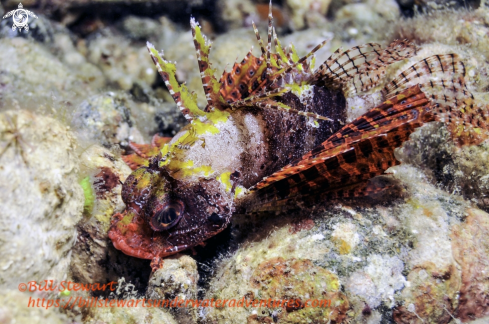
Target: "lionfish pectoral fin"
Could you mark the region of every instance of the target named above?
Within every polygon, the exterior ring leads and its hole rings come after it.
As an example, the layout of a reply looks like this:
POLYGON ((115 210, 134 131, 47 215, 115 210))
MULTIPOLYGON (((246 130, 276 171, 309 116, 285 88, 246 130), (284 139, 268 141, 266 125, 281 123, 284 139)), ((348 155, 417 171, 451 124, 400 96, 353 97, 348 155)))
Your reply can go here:
POLYGON ((435 119, 432 113, 432 104, 417 85, 406 90, 363 115, 341 129, 320 145, 305 155, 300 159, 286 166, 260 182, 251 189, 255 198, 254 209, 262 207, 255 207, 261 204, 275 208, 279 205, 298 198, 302 201, 319 198, 324 199, 339 197, 355 197, 374 192, 373 188, 367 186, 369 180, 376 176, 383 174, 389 167, 399 164, 394 155, 394 149, 400 146, 409 139, 409 135, 418 127, 435 119))
POLYGON ((328 58, 324 63, 320 65, 314 76, 315 82, 323 82, 327 85, 340 85, 344 90, 346 95, 350 95, 361 92, 365 92, 378 85, 385 73, 385 68, 391 64, 413 56, 416 52, 416 46, 407 40, 396 40, 382 50, 380 45, 375 43, 370 43, 360 46, 356 46, 345 51, 339 49, 328 58))
POLYGON ((245 208, 247 213, 252 213, 283 212, 292 209, 305 207, 310 208, 322 203, 336 199, 355 198, 371 196, 396 187, 399 183, 395 179, 382 175, 380 175, 371 179, 365 180, 351 184, 345 185, 341 187, 312 192, 297 196, 274 199, 269 199, 264 202, 259 202, 260 198, 250 196, 249 201, 245 208))
POLYGON ((215 78, 215 70, 210 68, 211 64, 209 60, 209 56, 211 47, 211 43, 207 39, 202 33, 200 25, 196 22, 194 18, 191 18, 191 28, 200 72, 204 91, 209 105, 220 107, 221 100, 219 91, 222 84, 215 78))
POLYGON ((446 54, 444 55, 435 55, 421 60, 402 72, 393 80, 386 85, 382 91, 386 97, 398 94, 406 88, 415 84, 420 84, 421 89, 435 106, 433 112, 437 119, 446 124, 453 140, 459 145, 469 145, 478 144, 489 137, 489 116, 487 107, 482 107, 481 103, 476 103, 472 94, 468 91, 465 80, 466 69, 458 54, 446 54))
POLYGON ((190 92, 185 84, 179 84, 176 78, 176 65, 163 59, 161 56, 151 43, 147 42, 147 47, 153 61, 156 66, 176 104, 186 119, 190 121, 197 117, 203 116, 205 113, 197 107, 196 95, 190 92))

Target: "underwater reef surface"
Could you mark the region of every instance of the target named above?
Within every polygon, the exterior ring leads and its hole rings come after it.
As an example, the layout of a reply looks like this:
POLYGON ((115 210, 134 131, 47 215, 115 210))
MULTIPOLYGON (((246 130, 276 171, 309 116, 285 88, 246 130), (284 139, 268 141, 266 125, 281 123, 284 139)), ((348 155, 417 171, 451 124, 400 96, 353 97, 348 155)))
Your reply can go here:
MULTIPOLYGON (((122 157, 133 152, 130 142, 149 144, 154 134, 170 138, 188 123, 178 109, 146 50, 146 40, 163 50, 167 60, 176 61, 178 80, 195 92, 200 109, 207 105, 188 21, 193 14, 213 43, 209 61, 219 73, 242 59, 254 44, 254 56, 261 55, 250 22, 255 21, 263 37, 267 24, 268 4, 261 1, 154 1, 49 1, 23 1, 24 7, 39 16, 30 20, 30 31, 12 30, 12 18, 0 22, 0 259, 0 323, 456 323, 489 323, 489 140, 476 145, 456 146, 442 122, 433 122, 416 130, 394 155, 403 164, 389 168, 387 177, 394 187, 371 197, 325 201, 312 208, 298 208, 276 215, 235 214, 226 230, 209 239, 206 245, 164 259, 161 267, 153 272, 149 261, 128 256, 115 248, 108 236, 112 216, 126 209, 121 196, 122 184, 132 172, 122 157), (37 298, 83 300, 98 299, 197 300, 299 300, 295 307, 265 305, 237 307, 94 307, 78 304, 68 307, 32 307, 29 302, 37 298), (115 290, 80 291, 20 291, 19 284, 43 280, 66 281, 83 284, 114 283, 115 290), (331 300, 329 305, 312 309, 304 306, 308 299, 331 300)), ((408 1, 286 0, 273 4, 274 25, 283 45, 293 43, 300 57, 325 40, 329 42, 315 54, 319 64, 340 46, 346 49, 369 42, 388 44, 395 39, 407 39, 420 47, 414 56, 389 66, 380 86, 360 95, 346 98, 345 122, 349 122, 381 103, 380 87, 414 63, 435 54, 457 53, 465 64, 467 85, 478 103, 489 106, 489 6, 483 1, 408 1)), ((17 8, 18 1, 1 1, 1 15, 17 8)), ((207 157, 220 160, 226 156, 207 157)))

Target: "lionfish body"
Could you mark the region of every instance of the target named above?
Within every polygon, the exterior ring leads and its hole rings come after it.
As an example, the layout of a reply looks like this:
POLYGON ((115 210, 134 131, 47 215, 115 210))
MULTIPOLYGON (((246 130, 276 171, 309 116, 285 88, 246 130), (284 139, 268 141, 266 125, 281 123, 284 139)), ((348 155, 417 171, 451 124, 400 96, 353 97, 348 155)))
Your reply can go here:
POLYGON ((132 256, 153 260, 154 267, 161 258, 198 245, 224 229, 235 211, 274 211, 286 209, 298 201, 311 205, 326 199, 363 196, 386 188, 370 180, 398 163, 393 150, 402 145, 416 128, 435 120, 446 122, 455 140, 462 144, 472 144, 485 138, 487 117, 480 108, 474 105, 472 95, 466 90, 464 66, 456 54, 436 55, 422 60, 400 74, 383 88, 384 103, 344 126, 346 118, 346 96, 369 90, 380 83, 388 65, 414 56, 416 47, 407 41, 394 41, 384 50, 377 43, 357 46, 345 51, 338 50, 315 70, 313 55, 324 43, 320 44, 306 56, 299 58, 292 45, 288 51, 282 47, 274 31, 269 13, 268 44, 264 46, 255 27, 262 54, 256 58, 250 51, 240 63, 235 63, 230 73, 225 71, 218 82, 209 63, 210 44, 202 34, 199 25, 192 19, 191 24, 207 105, 204 111, 197 107, 195 95, 176 81, 174 64, 167 61, 148 43, 149 52, 177 105, 190 123, 168 142, 156 137, 151 146, 132 144, 137 154, 124 158, 135 170, 124 183, 122 197, 126 205, 125 213, 114 215, 109 235, 115 247, 132 256), (271 53, 272 37, 275 45, 275 53, 271 53))

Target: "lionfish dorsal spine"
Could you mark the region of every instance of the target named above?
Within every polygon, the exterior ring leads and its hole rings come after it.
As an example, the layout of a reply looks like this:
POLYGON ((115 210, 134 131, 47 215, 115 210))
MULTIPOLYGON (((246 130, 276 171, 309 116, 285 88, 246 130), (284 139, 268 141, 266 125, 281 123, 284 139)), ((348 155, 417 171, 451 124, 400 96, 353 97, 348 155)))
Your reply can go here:
POLYGON ((267 52, 265 48, 262 40, 260 36, 259 31, 256 26, 253 20, 252 22, 252 26, 257 40, 261 50, 262 54, 262 56, 266 55, 267 52))
POLYGON ((203 87, 208 105, 218 105, 221 103, 219 89, 220 91, 221 83, 215 78, 215 70, 211 69, 211 64, 209 58, 211 44, 208 40, 204 34, 203 36, 200 26, 192 16, 190 23, 195 48, 203 87))
POLYGON ((275 52, 277 53, 277 57, 280 59, 277 61, 282 63, 277 65, 281 66, 287 66, 289 65, 288 60, 288 58, 279 40, 275 31, 275 29, 273 29, 273 33, 275 48, 275 52))
POLYGON ((273 24, 272 5, 272 1, 270 0, 269 8, 268 21, 268 41, 266 51, 266 61, 267 63, 266 76, 270 76, 272 74, 271 65, 271 46, 272 38, 273 24))
POLYGON ((204 112, 198 108, 196 100, 196 95, 190 92, 189 91, 185 84, 179 84, 176 78, 176 68, 175 64, 165 60, 162 57, 163 53, 160 55, 151 42, 147 42, 147 47, 151 57, 157 69, 177 106, 187 120, 192 121, 193 119, 204 115, 204 112))

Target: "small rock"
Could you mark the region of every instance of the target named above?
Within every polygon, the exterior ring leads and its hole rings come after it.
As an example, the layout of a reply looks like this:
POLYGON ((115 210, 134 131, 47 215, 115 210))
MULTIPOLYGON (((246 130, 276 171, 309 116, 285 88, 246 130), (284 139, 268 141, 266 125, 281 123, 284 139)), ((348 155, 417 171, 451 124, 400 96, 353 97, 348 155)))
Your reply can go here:
POLYGON ((345 41, 348 40, 354 40, 360 44, 373 39, 385 39, 386 27, 391 25, 400 15, 400 11, 399 6, 395 0, 384 1, 372 0, 368 0, 360 3, 350 3, 342 7, 336 12, 335 23, 338 36, 345 41))
POLYGON ((256 7, 251 0, 230 0, 218 0, 217 6, 219 9, 221 18, 226 25, 228 29, 236 29, 248 26, 250 25, 250 20, 255 20, 256 22, 258 17, 256 7))
POLYGON ((298 0, 286 0, 286 5, 290 11, 291 19, 290 24, 289 24, 292 30, 299 30, 303 29, 307 26, 312 27, 311 22, 317 25, 325 22, 325 16, 331 2, 331 0, 308 0, 304 1, 298 0))
POLYGON ((142 18, 135 16, 129 16, 124 18, 122 22, 122 28, 129 38, 133 39, 146 41, 151 37, 159 33, 162 27, 157 21, 147 18, 142 18))
POLYGON ((0 42, 0 65, 2 69, 0 76, 0 95, 3 99, 0 105, 14 101, 18 102, 23 107, 42 109, 48 106, 53 107, 53 103, 64 108, 70 105, 76 104, 91 91, 90 82, 96 85, 104 84, 91 78, 97 76, 97 72, 89 69, 79 71, 73 70, 50 53, 40 44, 21 38, 2 38, 0 42))
POLYGON ((124 148, 128 146, 130 141, 137 143, 145 143, 144 138, 136 127, 134 118, 130 115, 132 111, 130 107, 135 105, 132 99, 124 93, 120 92, 115 93, 109 92, 104 94, 94 96, 89 98, 80 105, 74 115, 73 120, 73 124, 78 131, 80 137, 87 141, 94 141, 107 147, 117 144, 124 148))
POLYGON ((172 312, 177 320, 182 323, 196 323, 198 307, 193 306, 192 302, 198 298, 198 289, 197 285, 199 278, 196 261, 192 258, 186 255, 178 255, 163 259, 163 267, 152 273, 146 294, 146 299, 155 301, 159 300, 166 303, 178 303, 179 299, 184 301, 182 307, 175 306, 172 312), (184 305, 189 302, 187 306, 184 305))
POLYGON ((173 299, 177 297, 180 299, 195 299, 197 295, 197 284, 199 277, 195 260, 186 255, 178 255, 163 259, 163 267, 152 273, 149 283, 148 289, 146 294, 146 298, 151 299, 173 299))
POLYGON ((134 83, 138 81, 150 85, 154 83, 156 76, 156 70, 152 61, 148 54, 146 47, 142 44, 138 46, 132 45, 129 41, 122 37, 113 35, 108 31, 104 36, 100 35, 89 41, 87 54, 88 60, 99 67, 109 81, 117 85, 120 89, 127 90, 131 89, 134 83))

